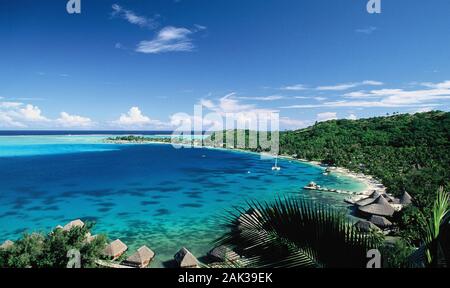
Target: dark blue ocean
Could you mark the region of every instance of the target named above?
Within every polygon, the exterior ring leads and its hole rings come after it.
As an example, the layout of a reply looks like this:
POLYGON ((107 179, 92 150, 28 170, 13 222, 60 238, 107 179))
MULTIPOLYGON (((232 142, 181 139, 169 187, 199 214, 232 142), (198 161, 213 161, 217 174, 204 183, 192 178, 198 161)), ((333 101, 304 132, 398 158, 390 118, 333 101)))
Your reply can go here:
MULTIPOLYGON (((335 176, 324 176, 322 168, 294 161, 278 160, 282 170, 278 172, 270 170, 274 163, 271 159, 262 160, 259 155, 240 152, 211 149, 176 149, 170 145, 159 144, 139 145, 126 145, 104 144, 105 136, 98 132, 83 133, 66 131, 44 136, 16 132, 0 136, 0 242, 9 239, 14 240, 24 232, 42 231, 47 232, 58 224, 63 225, 69 221, 79 218, 96 222, 94 233, 106 233, 112 240, 119 238, 133 250, 142 245, 147 245, 156 252, 157 256, 154 267, 172 258, 176 251, 184 246, 200 257, 211 248, 211 241, 220 236, 224 229, 219 225, 224 211, 234 205, 243 205, 248 199, 271 200, 277 195, 288 195, 307 198, 345 208, 343 196, 318 192, 306 192, 301 188, 312 180, 323 186, 356 191, 362 190, 364 185, 348 178, 335 176)), ((137 133, 155 135, 160 133, 137 133)))

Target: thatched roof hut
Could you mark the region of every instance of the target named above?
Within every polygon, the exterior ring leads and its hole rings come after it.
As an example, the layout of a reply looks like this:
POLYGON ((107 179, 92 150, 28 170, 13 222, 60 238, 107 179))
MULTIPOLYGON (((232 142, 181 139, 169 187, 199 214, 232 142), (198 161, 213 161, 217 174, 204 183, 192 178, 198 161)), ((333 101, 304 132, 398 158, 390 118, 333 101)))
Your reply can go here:
POLYGON ((364 214, 370 215, 387 216, 391 216, 393 215, 395 211, 394 209, 383 196, 379 196, 374 203, 364 206, 358 207, 358 210, 364 214))
POLYGON ((354 224, 354 225, 359 231, 363 232, 378 231, 381 229, 377 227, 377 226, 370 222, 365 220, 359 220, 359 221, 354 224))
POLYGON ((395 199, 396 198, 389 196, 391 195, 386 194, 382 194, 382 195, 389 203, 393 203, 395 199))
POLYGON ((90 243, 95 240, 98 236, 99 235, 92 235, 90 234, 92 233, 88 232, 85 237, 84 242, 85 243, 90 243))
POLYGON ((0 249, 3 249, 4 250, 9 248, 13 246, 14 244, 14 242, 9 240, 4 241, 0 246, 0 249))
POLYGON ((76 227, 80 227, 80 228, 84 227, 85 224, 79 219, 72 221, 65 225, 62 229, 65 231, 69 231, 73 228, 76 227))
POLYGON ((365 198, 356 202, 355 201, 355 205, 360 206, 364 206, 374 203, 377 199, 378 198, 374 198, 368 197, 370 198, 365 198))
POLYGON ((355 201, 355 205, 360 206, 365 206, 374 203, 381 195, 380 193, 375 190, 370 194, 370 196, 369 197, 362 199, 356 202, 355 201))
POLYGON ((116 259, 122 255, 128 248, 120 239, 117 239, 105 247, 104 252, 103 250, 103 255, 113 259, 113 260, 116 259))
POLYGON ((392 226, 392 224, 389 220, 384 217, 375 215, 373 215, 369 220, 370 222, 383 229, 392 226))
POLYGON ((143 268, 147 267, 155 256, 155 254, 151 249, 146 246, 141 246, 137 251, 137 252, 132 255, 125 260, 123 264, 134 267, 143 268))
POLYGON ((399 204, 406 205, 412 204, 412 197, 405 191, 402 196, 401 196, 399 200, 399 204))
POLYGON ((374 190, 369 197, 371 198, 375 198, 375 199, 379 197, 380 195, 380 193, 375 190, 374 190))
POLYGON ((200 265, 198 261, 192 253, 184 247, 178 251, 174 256, 174 259, 178 264, 180 268, 196 268, 200 265))
POLYGON ((207 255, 211 260, 219 262, 228 262, 226 261, 232 262, 236 261, 240 259, 240 256, 235 252, 229 248, 225 246, 218 246, 207 253, 207 255))

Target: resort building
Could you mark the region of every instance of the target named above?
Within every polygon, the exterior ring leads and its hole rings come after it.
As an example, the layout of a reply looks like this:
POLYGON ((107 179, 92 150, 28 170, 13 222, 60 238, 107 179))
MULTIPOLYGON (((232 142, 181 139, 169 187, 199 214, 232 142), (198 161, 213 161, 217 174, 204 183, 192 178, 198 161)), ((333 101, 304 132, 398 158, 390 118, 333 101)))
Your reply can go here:
POLYGON ((120 239, 118 239, 106 246, 103 252, 103 255, 114 260, 120 257, 128 248, 120 239))

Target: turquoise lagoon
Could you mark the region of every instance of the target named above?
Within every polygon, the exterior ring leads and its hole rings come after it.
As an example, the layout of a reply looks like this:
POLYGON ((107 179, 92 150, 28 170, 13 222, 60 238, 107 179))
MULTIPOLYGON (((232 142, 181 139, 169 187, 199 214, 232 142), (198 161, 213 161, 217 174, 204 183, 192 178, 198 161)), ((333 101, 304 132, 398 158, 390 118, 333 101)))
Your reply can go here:
POLYGON ((277 195, 287 195, 301 197, 347 209, 343 201, 344 196, 331 193, 305 191, 301 188, 312 180, 323 186, 346 190, 359 191, 365 188, 364 184, 342 176, 323 176, 323 168, 300 162, 280 159, 281 171, 272 171, 273 160, 262 159, 256 154, 216 149, 178 149, 166 144, 130 145, 103 144, 106 135, 57 135, 43 136, 34 135, 30 136, 0 136, 0 241, 17 238, 24 232, 42 231, 47 232, 57 225, 63 225, 71 220, 79 218, 96 222, 94 233, 107 233, 110 239, 120 238, 132 250, 144 245, 151 247, 158 256, 152 265, 157 268, 172 258, 176 251, 184 246, 200 257, 211 248, 211 241, 220 236, 223 230, 220 224, 222 214, 233 205, 244 205, 247 200, 272 200, 277 195))

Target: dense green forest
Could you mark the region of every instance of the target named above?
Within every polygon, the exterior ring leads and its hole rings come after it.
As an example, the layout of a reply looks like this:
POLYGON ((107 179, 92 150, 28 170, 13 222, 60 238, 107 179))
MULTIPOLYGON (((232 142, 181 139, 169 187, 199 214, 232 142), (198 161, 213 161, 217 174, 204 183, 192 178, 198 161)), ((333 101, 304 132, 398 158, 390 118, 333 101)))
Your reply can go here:
MULTIPOLYGON (((372 175, 380 179, 387 188, 389 192, 399 196, 404 190, 413 196, 415 205, 404 210, 399 216, 398 222, 404 237, 413 242, 419 240, 418 228, 423 220, 421 215, 428 215, 435 197, 437 189, 442 186, 448 189, 450 184, 450 113, 437 111, 423 113, 405 114, 356 120, 335 120, 317 123, 309 128, 293 131, 285 131, 280 133, 280 154, 293 155, 301 159, 320 161, 327 164, 348 168, 356 172, 360 172, 372 175)), ((258 151, 262 149, 251 149, 258 151)))

